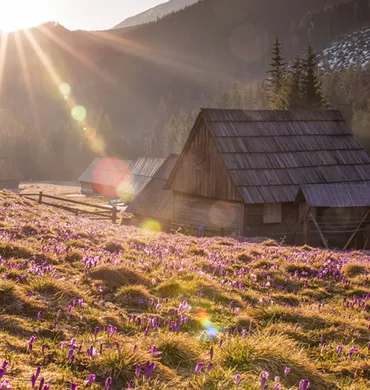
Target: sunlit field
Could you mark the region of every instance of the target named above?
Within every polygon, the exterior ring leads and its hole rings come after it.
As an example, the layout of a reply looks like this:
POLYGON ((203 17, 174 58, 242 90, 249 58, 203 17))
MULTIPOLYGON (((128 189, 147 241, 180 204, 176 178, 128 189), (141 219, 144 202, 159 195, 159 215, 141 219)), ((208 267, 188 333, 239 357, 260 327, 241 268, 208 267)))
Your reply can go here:
POLYGON ((369 257, 360 252, 346 253, 328 252, 308 247, 298 248, 278 247, 273 240, 258 244, 241 243, 229 238, 208 239, 169 235, 75 218, 58 210, 49 209, 9 193, 1 193, 0 290, 0 374, 3 388, 24 389, 204 389, 369 389, 370 364, 369 359, 370 298, 369 257))

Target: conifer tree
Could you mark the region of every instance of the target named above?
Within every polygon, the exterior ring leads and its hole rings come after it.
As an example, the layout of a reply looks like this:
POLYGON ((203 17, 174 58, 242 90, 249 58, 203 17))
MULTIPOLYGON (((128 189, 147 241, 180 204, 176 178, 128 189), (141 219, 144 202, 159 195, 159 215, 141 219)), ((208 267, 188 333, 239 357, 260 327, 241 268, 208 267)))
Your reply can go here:
POLYGON ((284 109, 285 105, 283 97, 283 91, 284 85, 286 78, 286 65, 282 56, 281 49, 281 45, 277 36, 274 43, 272 55, 272 61, 270 65, 270 69, 268 72, 270 76, 268 79, 269 91, 269 101, 271 109, 284 109))
POLYGON ((323 97, 322 86, 319 76, 318 58, 311 45, 309 45, 306 57, 303 62, 303 71, 302 86, 302 90, 305 106, 305 108, 312 109, 319 109, 325 107, 325 102, 323 97))
POLYGON ((287 90, 286 103, 288 109, 300 109, 304 107, 304 104, 302 94, 302 79, 303 75, 302 60, 297 56, 292 66, 289 76, 289 82, 287 86, 287 90))
POLYGON ((231 102, 232 108, 237 109, 242 109, 243 107, 243 99, 240 84, 238 83, 234 83, 232 88, 231 95, 231 102))

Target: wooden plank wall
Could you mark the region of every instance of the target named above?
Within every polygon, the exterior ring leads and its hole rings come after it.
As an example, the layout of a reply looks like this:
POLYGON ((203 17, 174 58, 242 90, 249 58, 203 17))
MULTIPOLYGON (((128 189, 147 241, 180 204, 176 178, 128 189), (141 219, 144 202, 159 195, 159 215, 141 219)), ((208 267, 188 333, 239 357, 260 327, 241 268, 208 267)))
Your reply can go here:
MULTIPOLYGON (((244 210, 244 235, 247 237, 270 237, 278 240, 283 238, 285 235, 292 236, 297 226, 299 215, 299 205, 292 203, 282 203, 282 222, 274 224, 264 224, 263 221, 264 204, 250 205, 245 205, 244 210)), ((302 233, 302 228, 301 226, 297 236, 297 242, 303 240, 302 233)))
POLYGON ((180 164, 172 186, 172 191, 218 199, 234 201, 242 201, 237 188, 231 179, 229 171, 221 157, 203 121, 200 126, 193 139, 189 147, 180 158, 180 164))
POLYGON ((241 203, 230 202, 224 201, 220 201, 189 195, 176 193, 173 198, 174 204, 174 210, 173 223, 179 225, 199 227, 200 225, 204 225, 208 228, 213 229, 224 229, 225 234, 234 234, 239 236, 242 235, 242 216, 244 205, 241 203))

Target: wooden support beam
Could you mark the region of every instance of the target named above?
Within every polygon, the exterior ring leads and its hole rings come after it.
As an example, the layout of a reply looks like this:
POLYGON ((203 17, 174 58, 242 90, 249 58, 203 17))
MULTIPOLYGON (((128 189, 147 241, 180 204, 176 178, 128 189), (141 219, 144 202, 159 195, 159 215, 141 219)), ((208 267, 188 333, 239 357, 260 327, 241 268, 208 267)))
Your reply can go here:
POLYGON ((307 208, 304 211, 300 217, 299 221, 294 232, 292 236, 292 245, 295 245, 296 237, 297 234, 300 226, 306 219, 308 222, 308 218, 310 209, 308 205, 307 204, 307 208))
POLYGON ((324 245, 326 249, 330 249, 328 247, 328 245, 322 232, 321 231, 320 227, 310 209, 309 214, 310 218, 311 217, 316 228, 324 245))
POLYGON ((307 212, 304 219, 303 220, 303 237, 304 245, 308 245, 309 243, 309 214, 311 209, 312 208, 308 207, 307 212))
POLYGON ((370 208, 365 215, 362 220, 359 224, 356 229, 351 236, 345 245, 343 249, 344 250, 346 250, 356 235, 358 231, 359 231, 362 225, 366 220, 370 214, 370 208))

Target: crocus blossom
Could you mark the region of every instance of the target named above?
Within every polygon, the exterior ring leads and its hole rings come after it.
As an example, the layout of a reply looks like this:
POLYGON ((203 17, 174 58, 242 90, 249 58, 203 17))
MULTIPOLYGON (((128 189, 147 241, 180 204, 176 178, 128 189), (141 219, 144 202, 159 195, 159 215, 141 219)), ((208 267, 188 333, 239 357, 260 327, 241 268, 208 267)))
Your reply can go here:
POLYGON ((96 378, 96 375, 94 374, 90 374, 88 378, 84 383, 86 386, 91 387, 94 382, 96 378))

